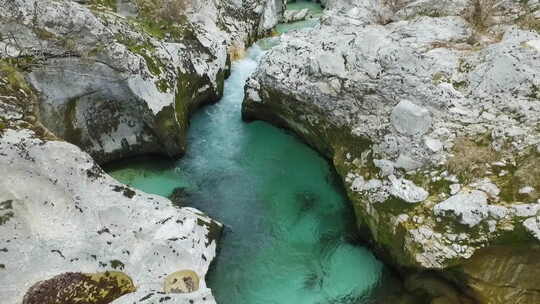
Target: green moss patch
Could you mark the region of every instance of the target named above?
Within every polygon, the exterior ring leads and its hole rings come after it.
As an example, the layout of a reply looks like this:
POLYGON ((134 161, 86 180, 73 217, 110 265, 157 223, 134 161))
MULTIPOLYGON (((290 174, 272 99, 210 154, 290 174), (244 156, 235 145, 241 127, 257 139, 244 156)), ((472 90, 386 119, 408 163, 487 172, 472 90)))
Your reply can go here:
POLYGON ((3 111, 0 111, 0 135, 1 137, 7 128, 15 129, 25 128, 33 130, 38 137, 43 138, 47 137, 48 132, 39 125, 35 126, 37 103, 37 97, 26 81, 23 74, 23 70, 27 68, 34 61, 28 57, 22 57, 17 59, 6 59, 0 60, 0 97, 0 103, 1 109, 6 108, 21 115, 23 119, 13 119, 3 115, 3 111))
POLYGON ((158 58, 156 54, 156 50, 155 46, 151 43, 149 39, 143 40, 137 40, 126 37, 122 35, 117 35, 116 39, 120 43, 124 45, 133 53, 142 56, 145 60, 147 64, 149 71, 155 76, 159 76, 165 71, 165 66, 163 62, 158 58))
POLYGON ((136 19, 133 20, 134 24, 138 26, 148 34, 160 40, 180 41, 190 39, 193 35, 193 25, 189 24, 185 11, 189 4, 187 0, 135 0, 134 2, 138 9, 139 13, 136 19))
POLYGON ((23 304, 90 304, 107 304, 112 302, 121 296, 135 291, 136 289, 130 277, 121 272, 106 272, 102 273, 82 274, 84 273, 64 273, 47 280, 39 282, 32 286, 27 292, 23 300, 23 304))
POLYGON ((115 0, 92 0, 88 3, 90 4, 92 8, 97 9, 109 9, 115 11, 116 11, 117 7, 117 1, 115 0))
POLYGON ((0 88, 0 93, 5 94, 9 94, 14 95, 20 90, 26 91, 30 90, 29 86, 23 76, 18 67, 19 64, 22 64, 22 58, 19 63, 19 60, 0 60, 0 77, 4 78, 7 82, 7 85, 0 88))
POLYGON ((540 155, 535 151, 533 150, 518 158, 514 164, 508 165, 498 170, 504 170, 508 173, 502 176, 497 176, 493 178, 494 181, 501 190, 500 196, 503 201, 508 202, 524 201, 522 202, 532 201, 540 198, 540 155), (524 187, 532 187, 534 191, 527 193, 519 193, 519 190, 524 187))

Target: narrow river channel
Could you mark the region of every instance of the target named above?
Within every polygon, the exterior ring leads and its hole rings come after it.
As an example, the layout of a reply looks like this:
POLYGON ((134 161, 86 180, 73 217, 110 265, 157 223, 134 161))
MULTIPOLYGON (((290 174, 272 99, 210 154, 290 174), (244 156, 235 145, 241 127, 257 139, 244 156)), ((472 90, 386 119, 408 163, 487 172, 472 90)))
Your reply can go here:
POLYGON ((220 252, 207 279, 219 304, 262 304, 371 303, 373 293, 382 288, 386 270, 370 251, 357 243, 354 213, 343 193, 337 177, 326 160, 289 133, 263 122, 245 123, 241 121, 241 104, 243 99, 245 81, 257 67, 258 59, 264 52, 258 44, 248 50, 247 57, 233 64, 231 77, 226 81, 224 95, 220 102, 202 109, 191 119, 187 156, 177 161, 144 158, 126 161, 107 168, 110 174, 120 181, 147 192, 167 196, 177 187, 185 188, 188 204, 201 210, 225 224, 226 228, 220 243, 220 252))

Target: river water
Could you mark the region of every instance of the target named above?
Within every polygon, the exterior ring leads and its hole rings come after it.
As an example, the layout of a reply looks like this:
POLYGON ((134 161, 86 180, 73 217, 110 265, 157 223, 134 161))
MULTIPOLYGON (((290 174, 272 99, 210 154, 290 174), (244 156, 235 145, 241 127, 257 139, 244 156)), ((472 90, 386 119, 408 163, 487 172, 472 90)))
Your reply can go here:
POLYGON ((222 101, 198 111, 192 119, 189 131, 187 155, 178 161, 144 158, 125 161, 108 168, 109 173, 120 181, 147 192, 167 196, 177 187, 184 187, 189 195, 187 202, 225 224, 224 234, 220 242, 220 252, 207 277, 207 281, 219 304, 264 304, 369 303, 384 286, 385 268, 368 249, 357 244, 354 214, 342 191, 338 178, 326 160, 289 133, 263 122, 244 123, 241 119, 241 103, 243 99, 245 81, 256 68, 258 60, 264 52, 258 44, 249 49, 247 58, 233 63, 231 76, 226 80, 222 101))

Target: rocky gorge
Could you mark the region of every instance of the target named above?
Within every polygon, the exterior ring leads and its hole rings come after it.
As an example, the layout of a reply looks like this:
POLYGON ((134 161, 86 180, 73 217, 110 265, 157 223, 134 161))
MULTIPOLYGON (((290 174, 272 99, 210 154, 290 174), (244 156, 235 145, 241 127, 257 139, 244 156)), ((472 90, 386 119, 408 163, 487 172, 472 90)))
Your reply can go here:
MULTIPOLYGON (((287 10, 283 0, 215 0, 193 1, 159 0, 0 0, 0 167, 5 174, 0 183, 0 303, 216 303, 205 278, 215 257, 223 224, 191 206, 200 206, 181 190, 182 207, 174 206, 169 199, 137 190, 112 178, 100 166, 142 155, 186 156, 206 165, 218 164, 207 151, 214 150, 235 164, 248 162, 254 155, 221 151, 203 138, 189 154, 188 127, 195 110, 222 99, 233 62, 246 56, 247 46, 272 33, 280 21, 305 23, 272 39, 268 50, 243 63, 255 74, 230 76, 237 86, 247 83, 241 111, 245 121, 262 120, 289 130, 331 161, 354 208, 357 231, 376 256, 400 275, 405 292, 398 297, 377 299, 378 303, 487 303, 540 303, 540 165, 540 3, 536 1, 443 0, 323 0, 324 11, 287 10)), ((301 211, 315 210, 323 224, 345 225, 322 209, 334 207, 312 193, 325 198, 324 165, 313 171, 298 159, 310 154, 270 131, 252 133, 230 123, 229 111, 223 110, 223 122, 209 114, 211 131, 228 150, 244 146, 226 132, 239 128, 250 137, 265 136, 266 144, 289 152, 290 161, 271 162, 255 174, 269 178, 274 171, 289 183, 310 184, 319 191, 293 193, 301 211), (285 141, 283 147, 271 140, 285 141), (288 170, 306 174, 281 173, 288 170)), ((371 255, 366 265, 344 259, 337 269, 352 268, 351 278, 369 286, 361 271, 381 271, 371 255)), ((246 193, 253 176, 245 176, 237 186, 231 167, 218 175, 222 185, 246 193)), ((304 284, 325 291, 328 268, 321 267, 323 274, 306 278, 304 284)), ((362 297, 333 296, 332 300, 312 303, 367 303, 362 297)), ((294 205, 285 197, 289 184, 268 192, 279 197, 280 203, 294 205)), ((195 166, 203 185, 216 184, 200 166, 195 166)), ((220 198, 218 187, 206 189, 205 202, 220 198)), ((235 209, 243 196, 237 192, 225 195, 235 209)), ((357 247, 337 257, 359 258, 357 247)), ((258 214, 243 214, 232 219, 251 224, 247 218, 258 214)), ((276 213, 275 217, 297 223, 298 218, 276 213)), ((261 304, 277 299, 272 290, 261 304)), ((284 279, 281 292, 295 284, 284 279)), ((349 247, 350 240, 338 235, 339 241, 349 247)), ((328 200, 339 200, 331 188, 328 200)), ((288 248, 268 252, 286 255, 288 248)), ((327 242, 328 233, 315 240, 327 242)), ((233 107, 235 103, 223 100, 224 106, 233 107)))
POLYGON ((283 35, 279 44, 264 57, 258 69, 247 84, 243 115, 246 120, 262 119, 291 130, 332 161, 343 181, 355 209, 359 228, 381 257, 403 273, 407 284, 414 290, 422 285, 433 303, 536 303, 540 301, 537 278, 540 270, 540 205, 538 200, 539 106, 540 56, 539 1, 358 1, 328 1, 320 26, 283 35))
POLYGON ((111 303, 131 303, 136 302, 215 303, 214 299, 203 278, 216 254, 217 241, 222 225, 194 208, 176 208, 166 198, 146 194, 119 183, 105 173, 99 164, 139 154, 156 153, 172 156, 181 155, 185 148, 185 136, 191 113, 203 104, 218 101, 223 91, 223 82, 230 68, 230 60, 236 52, 271 30, 281 16, 283 3, 279 1, 246 1, 242 2, 200 1, 191 3, 174 1, 64 1, 2 0, 0 6, 0 166, 4 174, 0 186, 0 303, 111 303))

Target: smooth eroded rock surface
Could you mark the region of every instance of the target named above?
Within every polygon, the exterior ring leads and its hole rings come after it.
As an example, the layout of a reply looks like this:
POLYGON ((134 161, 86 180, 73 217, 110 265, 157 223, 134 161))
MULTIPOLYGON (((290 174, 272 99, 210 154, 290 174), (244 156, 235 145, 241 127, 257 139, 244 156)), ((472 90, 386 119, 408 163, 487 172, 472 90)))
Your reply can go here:
MULTIPOLYGON (((129 303, 147 296, 147 303, 157 303, 163 296, 157 293, 163 289, 163 274, 173 273, 179 269, 191 269, 203 279, 214 256, 217 244, 212 229, 222 227, 195 209, 187 208, 177 209, 167 199, 131 189, 107 176, 88 155, 75 146, 61 141, 45 141, 35 137, 31 130, 6 130, 0 138, 0 170, 10 173, 10 178, 0 181, 0 200, 2 204, 3 219, 0 228, 0 243, 3 267, 0 271, 0 290, 6 303, 17 303, 35 282, 46 280, 60 273, 71 272, 91 273, 118 270, 131 277, 137 290, 118 299, 114 303, 129 303)), ((198 289, 190 294, 174 296, 176 303, 187 303, 191 300, 206 298, 208 302, 214 301, 211 292, 202 279, 198 289)), ((69 293, 63 293, 58 296, 69 297, 69 293)))

